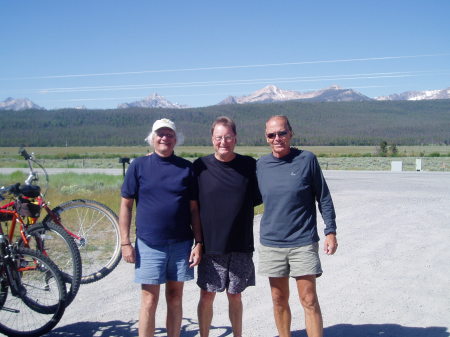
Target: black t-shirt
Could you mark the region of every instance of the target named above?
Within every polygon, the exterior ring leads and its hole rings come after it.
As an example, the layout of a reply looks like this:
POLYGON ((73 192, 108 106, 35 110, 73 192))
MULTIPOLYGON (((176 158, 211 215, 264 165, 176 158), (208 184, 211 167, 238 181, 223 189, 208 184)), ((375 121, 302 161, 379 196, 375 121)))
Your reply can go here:
POLYGON ((216 159, 213 154, 197 159, 194 163, 194 173, 198 181, 198 195, 205 253, 210 254, 223 254, 233 252, 254 252, 253 233, 253 227, 254 207, 262 202, 256 179, 256 161, 251 157, 237 154, 231 162, 222 162, 216 159))

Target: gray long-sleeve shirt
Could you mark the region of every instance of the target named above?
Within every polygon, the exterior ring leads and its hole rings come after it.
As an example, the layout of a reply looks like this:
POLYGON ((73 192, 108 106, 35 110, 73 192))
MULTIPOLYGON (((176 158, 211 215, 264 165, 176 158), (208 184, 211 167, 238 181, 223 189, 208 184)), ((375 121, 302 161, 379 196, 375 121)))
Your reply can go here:
POLYGON ((257 178, 264 205, 264 212, 260 226, 260 243, 266 246, 279 247, 301 247, 320 240, 317 232, 316 207, 316 200, 325 224, 324 234, 336 233, 335 211, 330 193, 316 157, 312 152, 291 148, 290 153, 282 158, 276 158, 271 154, 261 157, 257 163, 257 178))

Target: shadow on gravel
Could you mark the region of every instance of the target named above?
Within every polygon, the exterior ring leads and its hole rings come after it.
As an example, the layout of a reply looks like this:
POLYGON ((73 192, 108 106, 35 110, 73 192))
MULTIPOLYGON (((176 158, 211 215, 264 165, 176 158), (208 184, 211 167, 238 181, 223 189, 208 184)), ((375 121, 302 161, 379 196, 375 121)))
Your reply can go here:
MULTIPOLYGON (((182 324, 181 330, 180 337, 190 337, 199 336, 199 331, 198 322, 192 319, 187 318, 183 318, 183 321, 187 321, 187 324, 182 324)), ((232 331, 231 327, 224 327, 210 326, 210 335, 217 336, 217 337, 232 336, 232 331)), ((161 337, 167 336, 166 329, 156 329, 155 336, 161 337)))
MULTIPOLYGON (((59 327, 56 328, 44 336, 49 337, 58 337, 56 336, 72 337, 133 337, 138 335, 137 320, 126 322, 115 320, 117 321, 101 322, 80 322, 59 327)), ((184 318, 180 336, 183 337, 193 337, 199 335, 198 324, 195 320, 184 318), (187 320, 187 324, 183 323, 187 320)), ((211 326, 210 334, 219 337, 232 336, 232 331, 230 327, 221 327, 211 326)), ((155 331, 155 337, 167 336, 167 330, 164 328, 157 328, 155 331)))
POLYGON ((59 327, 56 328, 44 336, 51 337, 61 336, 68 337, 108 337, 131 337, 137 336, 138 332, 137 327, 137 321, 124 322, 116 320, 117 321, 101 322, 80 322, 59 327))
MULTIPOLYGON (((450 337, 450 335, 446 327, 408 327, 395 324, 368 324, 362 325, 340 324, 324 328, 324 337, 450 337)), ((305 330, 297 330, 292 333, 292 337, 306 337, 307 335, 305 330)))

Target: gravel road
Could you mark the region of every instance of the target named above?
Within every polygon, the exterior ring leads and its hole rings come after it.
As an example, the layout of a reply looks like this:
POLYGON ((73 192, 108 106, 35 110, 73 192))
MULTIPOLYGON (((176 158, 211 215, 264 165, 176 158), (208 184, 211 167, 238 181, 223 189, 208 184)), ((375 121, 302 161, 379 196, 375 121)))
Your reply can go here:
MULTIPOLYGON (((318 291, 324 319, 325 336, 342 337, 387 336, 415 337, 419 336, 438 337, 449 337, 450 288, 450 251, 446 245, 450 236, 450 173, 426 172, 394 172, 324 171, 331 190, 337 214, 339 249, 334 257, 321 254, 324 273, 318 280, 318 291)), ((97 283, 82 286, 73 304, 68 307, 60 323, 48 336, 119 336, 123 337, 137 336, 137 323, 139 299, 139 287, 133 283, 133 266, 122 261, 112 274, 97 283)), ((269 287, 266 279, 258 276, 257 285, 246 290, 243 297, 244 305, 244 336, 277 336, 273 319, 269 287)), ((182 337, 198 336, 196 308, 199 290, 192 280, 185 285, 182 337)), ((220 293, 216 298, 214 318, 210 336, 232 336, 228 318, 226 296, 220 293)), ((294 337, 306 336, 302 312, 295 288, 291 282, 292 328, 294 337)), ((165 296, 161 296, 157 314, 157 336, 165 336, 165 296)), ((260 216, 255 218, 255 237, 258 238, 260 216)), ((318 224, 322 234, 323 223, 318 224)), ((256 264, 259 257, 255 254, 256 264)))

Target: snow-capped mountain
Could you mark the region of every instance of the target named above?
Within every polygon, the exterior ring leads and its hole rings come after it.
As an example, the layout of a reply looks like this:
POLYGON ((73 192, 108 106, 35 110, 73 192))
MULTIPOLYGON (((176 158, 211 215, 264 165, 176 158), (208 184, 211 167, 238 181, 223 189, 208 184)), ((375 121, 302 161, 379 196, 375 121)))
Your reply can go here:
POLYGON ((274 85, 269 85, 265 87, 250 94, 246 96, 237 97, 233 96, 229 96, 218 104, 238 104, 253 103, 257 102, 262 103, 291 100, 296 99, 300 99, 302 95, 298 92, 294 91, 283 90, 279 88, 274 85))
POLYGON ((450 99, 450 86, 449 88, 440 90, 415 91, 409 91, 398 94, 393 94, 386 96, 375 97, 376 100, 412 100, 410 101, 419 100, 445 99, 450 99))
POLYGON ((5 101, 1 102, 0 103, 0 110, 8 110, 19 111, 29 109, 34 109, 45 110, 45 109, 37 105, 30 100, 26 98, 15 99, 10 97, 8 97, 5 101))
POLYGON ((173 103, 169 101, 162 96, 161 96, 156 93, 154 93, 149 96, 143 100, 129 103, 118 104, 118 108, 129 108, 133 107, 152 108, 175 108, 179 109, 185 108, 189 107, 185 105, 180 105, 176 103, 173 103))
POLYGON ((360 101, 368 101, 373 99, 360 93, 352 89, 342 88, 336 85, 331 86, 331 87, 320 90, 308 92, 302 95, 304 100, 322 102, 337 102, 360 101))
POLYGON ((237 97, 229 96, 218 104, 230 104, 261 103, 294 100, 321 101, 330 102, 353 101, 365 101, 372 99, 352 89, 344 89, 334 85, 328 88, 320 90, 307 92, 304 93, 295 91, 283 90, 273 85, 269 85, 246 96, 237 97))

